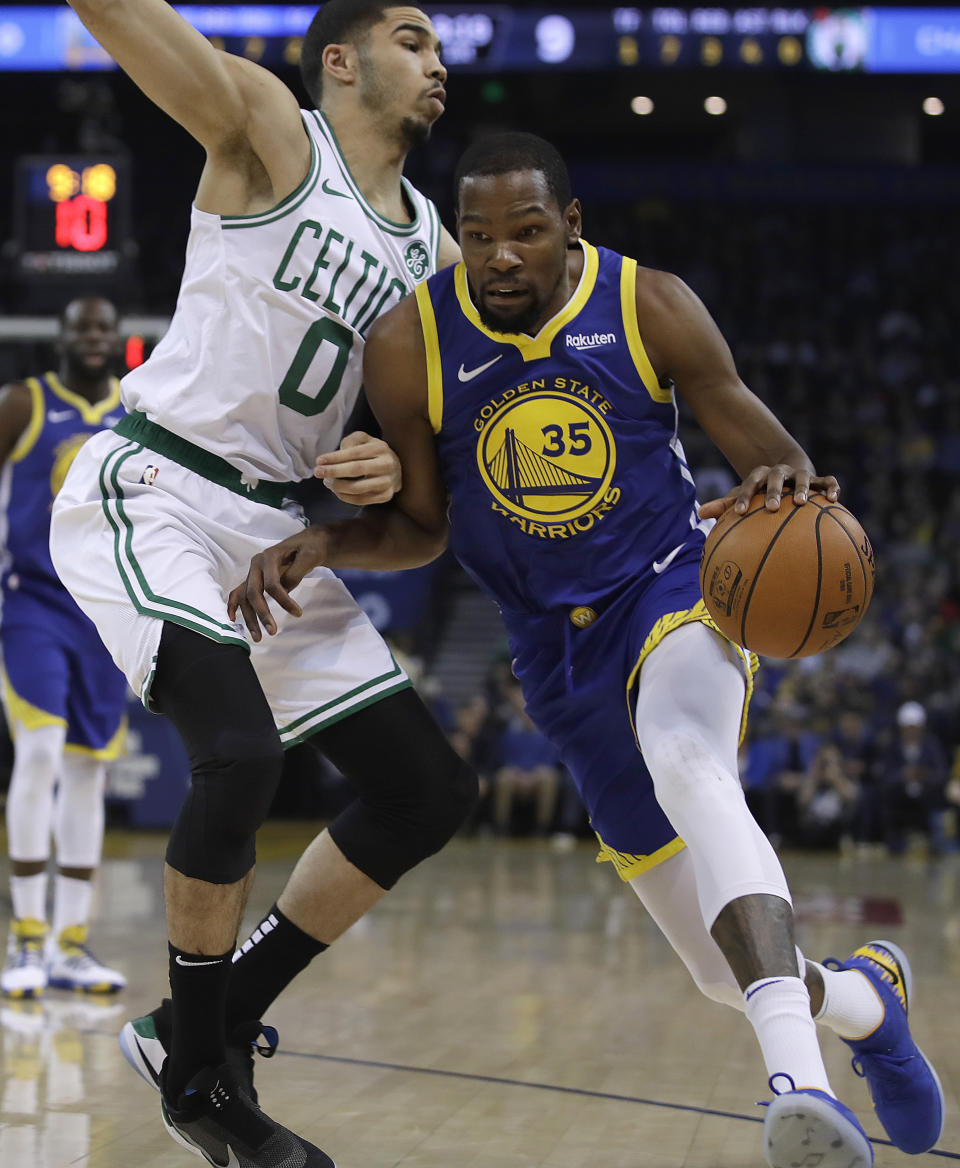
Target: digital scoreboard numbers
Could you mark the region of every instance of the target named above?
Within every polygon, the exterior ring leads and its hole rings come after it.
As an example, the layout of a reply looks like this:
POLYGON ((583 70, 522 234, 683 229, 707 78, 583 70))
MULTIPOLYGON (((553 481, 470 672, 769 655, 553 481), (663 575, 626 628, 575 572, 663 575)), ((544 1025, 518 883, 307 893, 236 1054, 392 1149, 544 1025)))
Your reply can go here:
POLYGON ((15 180, 16 201, 15 212, 14 262, 21 279, 40 280, 120 276, 125 266, 129 239, 129 177, 127 160, 122 156, 78 155, 25 156, 17 161, 15 180))

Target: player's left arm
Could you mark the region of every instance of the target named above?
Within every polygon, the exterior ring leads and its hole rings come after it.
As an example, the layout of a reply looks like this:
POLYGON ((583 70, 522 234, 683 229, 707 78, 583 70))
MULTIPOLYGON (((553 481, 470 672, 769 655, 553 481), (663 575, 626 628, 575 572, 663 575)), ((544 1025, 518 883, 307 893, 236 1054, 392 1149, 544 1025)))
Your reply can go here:
POLYGON ((811 490, 824 492, 832 502, 840 496, 837 480, 831 475, 818 475, 809 456, 776 417, 741 381, 728 345, 702 302, 683 281, 670 273, 639 268, 637 278, 637 309, 639 329, 656 376, 671 378, 700 425, 743 479, 727 497, 704 504, 699 513, 705 518, 716 518, 732 505, 738 512, 745 512, 754 493, 765 493, 767 509, 778 510, 784 488, 792 485, 794 503, 804 504, 811 490))
POLYGON ((6 462, 29 425, 33 416, 33 400, 27 385, 21 382, 12 382, 0 387, 0 467, 6 462))

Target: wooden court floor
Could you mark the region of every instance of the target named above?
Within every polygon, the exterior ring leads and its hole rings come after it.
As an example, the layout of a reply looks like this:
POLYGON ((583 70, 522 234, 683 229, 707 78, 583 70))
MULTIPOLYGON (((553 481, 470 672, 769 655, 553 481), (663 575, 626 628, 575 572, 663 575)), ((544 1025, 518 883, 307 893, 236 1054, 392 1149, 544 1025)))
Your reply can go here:
MULTIPOLYGON (((635 899, 586 843, 560 851, 548 842, 459 840, 404 879, 383 903, 299 978, 269 1016, 280 1032, 281 1050, 271 1062, 258 1060, 258 1084, 265 1109, 324 1148, 345 1168, 761 1168, 759 1100, 768 1096, 751 1029, 740 1015, 701 998, 635 899)), ((51 992, 41 1006, 0 1005, 0 1168, 168 1168, 200 1162, 174 1144, 161 1129, 157 1096, 127 1069, 114 1037, 125 1020, 154 1006, 165 988, 165 951, 160 898, 160 837, 111 835, 99 884, 96 947, 102 958, 125 969, 132 983, 120 999, 99 1003, 51 992)), ((941 861, 786 856, 801 923, 801 944, 813 957, 842 956, 866 939, 887 937, 906 948, 915 967, 914 1033, 941 1073, 949 1116, 939 1150, 910 1158, 884 1144, 863 1083, 852 1074, 843 1044, 823 1031, 825 1054, 834 1088, 860 1115, 875 1143, 878 1168, 960 1161, 960 863, 957 856, 941 861)), ((261 836, 259 870, 250 916, 271 905, 309 829, 270 825, 261 836)))

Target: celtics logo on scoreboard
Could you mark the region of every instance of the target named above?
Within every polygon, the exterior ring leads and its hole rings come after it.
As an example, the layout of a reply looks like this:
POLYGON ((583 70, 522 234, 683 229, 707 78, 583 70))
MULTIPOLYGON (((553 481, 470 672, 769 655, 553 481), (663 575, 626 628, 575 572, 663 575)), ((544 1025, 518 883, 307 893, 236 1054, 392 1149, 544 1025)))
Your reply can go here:
POLYGON ((543 381, 508 391, 484 407, 474 425, 478 431, 477 460, 480 474, 493 499, 493 509, 530 535, 544 539, 569 539, 590 530, 620 501, 621 489, 612 485, 616 464, 614 437, 601 410, 609 404, 598 395, 599 404, 569 391, 569 379, 555 378, 553 390, 543 381))
POLYGON ((411 243, 407 248, 404 255, 405 264, 415 280, 421 281, 429 274, 430 266, 430 254, 425 244, 418 240, 411 243))

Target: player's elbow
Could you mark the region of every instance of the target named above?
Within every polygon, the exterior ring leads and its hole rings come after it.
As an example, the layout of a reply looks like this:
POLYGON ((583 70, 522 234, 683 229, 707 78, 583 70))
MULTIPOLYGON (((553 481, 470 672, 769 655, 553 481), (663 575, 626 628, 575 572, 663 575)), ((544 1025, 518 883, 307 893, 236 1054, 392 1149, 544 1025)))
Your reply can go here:
POLYGON ((442 529, 426 529, 421 527, 419 536, 416 545, 416 557, 418 562, 414 566, 419 567, 424 566, 438 559, 447 549, 449 537, 448 529, 445 524, 442 529))

